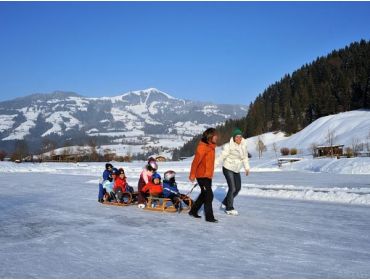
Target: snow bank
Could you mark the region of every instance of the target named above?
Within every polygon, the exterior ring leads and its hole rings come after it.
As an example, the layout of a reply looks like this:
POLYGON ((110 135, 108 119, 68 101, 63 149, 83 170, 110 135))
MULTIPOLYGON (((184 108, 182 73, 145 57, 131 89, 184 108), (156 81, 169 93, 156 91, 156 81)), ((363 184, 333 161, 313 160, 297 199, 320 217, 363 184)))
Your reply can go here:
POLYGON ((339 159, 333 158, 324 158, 318 159, 310 158, 306 158, 301 161, 293 163, 290 166, 286 165, 285 169, 301 171, 322 172, 330 173, 335 174, 358 174, 356 175, 365 174, 370 174, 370 158, 343 158, 339 159))
POLYGON ((320 201, 341 203, 354 204, 370 205, 370 188, 322 188, 310 187, 287 185, 268 185, 262 186, 254 184, 244 184, 240 193, 240 194, 245 195, 263 197, 290 199, 301 200, 320 201))

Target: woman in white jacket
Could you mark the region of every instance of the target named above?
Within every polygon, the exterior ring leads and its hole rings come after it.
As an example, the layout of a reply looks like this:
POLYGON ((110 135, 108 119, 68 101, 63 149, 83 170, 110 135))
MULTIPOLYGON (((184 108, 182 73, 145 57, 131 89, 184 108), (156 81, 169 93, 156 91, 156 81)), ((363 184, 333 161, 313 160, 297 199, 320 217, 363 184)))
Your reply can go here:
POLYGON ((238 215, 238 212, 234 208, 234 204, 233 206, 234 199, 238 194, 241 188, 241 177, 240 172, 243 167, 247 177, 250 169, 249 162, 246 141, 242 136, 242 131, 238 129, 234 129, 230 142, 224 145, 223 150, 221 154, 216 161, 216 165, 223 163, 223 173, 226 179, 228 186, 228 191, 226 196, 222 203, 222 207, 225 206, 225 213, 229 215, 238 215))

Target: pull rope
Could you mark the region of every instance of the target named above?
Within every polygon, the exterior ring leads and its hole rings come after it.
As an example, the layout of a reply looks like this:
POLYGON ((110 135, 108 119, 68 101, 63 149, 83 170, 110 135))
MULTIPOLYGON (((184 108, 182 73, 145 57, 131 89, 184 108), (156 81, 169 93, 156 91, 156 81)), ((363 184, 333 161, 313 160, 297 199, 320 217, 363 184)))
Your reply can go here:
POLYGON ((187 194, 184 194, 187 196, 192 193, 192 192, 198 185, 198 183, 196 183, 187 194))

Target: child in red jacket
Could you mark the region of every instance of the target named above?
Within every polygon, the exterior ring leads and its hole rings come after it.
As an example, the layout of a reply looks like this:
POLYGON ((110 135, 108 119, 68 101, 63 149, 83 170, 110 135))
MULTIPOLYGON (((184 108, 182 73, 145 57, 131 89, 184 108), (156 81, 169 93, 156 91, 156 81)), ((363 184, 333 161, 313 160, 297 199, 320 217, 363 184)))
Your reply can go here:
POLYGON ((127 189, 128 185, 126 179, 125 173, 123 168, 119 168, 121 169, 118 169, 118 173, 115 177, 113 191, 119 203, 120 202, 121 202, 123 198, 123 193, 127 192, 127 189))
POLYGON ((152 181, 149 182, 143 187, 142 192, 147 193, 148 193, 152 196, 157 196, 162 194, 163 189, 161 183, 161 177, 158 173, 154 173, 152 176, 152 181))
POLYGON ((123 168, 119 168, 118 171, 118 175, 115 180, 114 182, 114 186, 113 188, 114 192, 121 190, 121 192, 126 192, 126 188, 127 184, 126 179, 125 172, 123 168))

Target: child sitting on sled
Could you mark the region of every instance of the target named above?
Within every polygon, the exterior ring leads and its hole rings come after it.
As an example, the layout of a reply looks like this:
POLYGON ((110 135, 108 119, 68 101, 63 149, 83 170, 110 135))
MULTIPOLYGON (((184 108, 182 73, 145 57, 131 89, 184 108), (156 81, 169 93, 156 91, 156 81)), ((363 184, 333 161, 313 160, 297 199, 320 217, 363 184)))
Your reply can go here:
POLYGON ((115 197, 114 190, 113 192, 115 182, 119 174, 119 172, 117 168, 113 168, 112 171, 111 175, 112 181, 108 180, 104 181, 102 185, 103 185, 104 193, 104 201, 106 201, 110 202, 115 199, 115 197))
POLYGON ((124 193, 128 193, 127 192, 131 193, 133 192, 133 188, 132 187, 128 185, 126 178, 125 172, 123 168, 119 168, 118 170, 118 174, 115 177, 114 183, 113 192, 118 202, 122 202, 123 201, 124 193))
POLYGON ((158 173, 154 173, 152 176, 152 180, 145 185, 142 190, 142 192, 147 193, 152 196, 160 196, 162 193, 161 177, 158 173))
POLYGON ((114 168, 112 164, 108 163, 106 163, 104 172, 103 173, 102 178, 103 176, 102 180, 99 184, 99 188, 98 201, 102 203, 104 201, 104 197, 106 192, 107 187, 109 190, 111 186, 113 181, 112 173, 114 168))
POLYGON ((123 193, 127 192, 127 185, 125 173, 123 168, 119 168, 118 171, 118 175, 116 176, 115 177, 113 191, 119 203, 120 202, 121 202, 123 198, 123 193))
POLYGON ((140 208, 144 208, 145 206, 145 194, 142 190, 146 184, 148 184, 152 179, 153 174, 157 171, 158 167, 158 166, 155 159, 153 158, 149 158, 147 163, 142 172, 139 179, 138 186, 138 207, 140 208))
POLYGON ((180 193, 178 189, 175 177, 176 176, 176 172, 171 170, 164 172, 163 189, 163 197, 171 199, 172 203, 177 207, 181 207, 181 203, 182 201, 188 206, 190 205, 189 201, 190 199, 185 195, 180 193))

